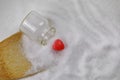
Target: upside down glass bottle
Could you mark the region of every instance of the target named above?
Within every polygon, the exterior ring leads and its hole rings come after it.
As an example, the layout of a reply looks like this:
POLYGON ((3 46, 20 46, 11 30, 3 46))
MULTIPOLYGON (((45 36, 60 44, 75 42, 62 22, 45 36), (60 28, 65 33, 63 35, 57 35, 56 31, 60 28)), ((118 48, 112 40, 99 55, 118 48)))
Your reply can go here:
POLYGON ((42 16, 38 13, 34 11, 31 11, 25 18, 21 24, 20 26, 20 30, 23 34, 22 41, 22 51, 23 51, 26 58, 27 58, 31 65, 31 68, 26 72, 25 76, 29 75, 34 74, 47 69, 53 65, 54 65, 53 56, 53 55, 49 53, 50 49, 47 47, 47 43, 48 44, 50 39, 54 37, 56 32, 56 29, 51 22, 52 21, 50 21, 46 18, 42 16), (47 50, 48 48, 48 52, 47 50))

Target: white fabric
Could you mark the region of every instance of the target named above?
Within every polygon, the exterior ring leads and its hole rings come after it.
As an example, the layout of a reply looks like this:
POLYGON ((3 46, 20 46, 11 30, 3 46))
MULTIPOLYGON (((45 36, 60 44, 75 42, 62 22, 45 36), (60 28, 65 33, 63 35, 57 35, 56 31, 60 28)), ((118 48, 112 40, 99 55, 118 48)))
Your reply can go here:
MULTIPOLYGON (((18 31, 19 27, 19 25, 22 20, 27 14, 30 10, 35 10, 39 12, 45 16, 50 18, 54 21, 57 28, 58 28, 59 36, 62 36, 65 40, 67 45, 66 49, 62 52, 60 52, 60 54, 64 54, 59 60, 57 66, 54 67, 41 73, 34 75, 34 76, 22 79, 20 80, 119 80, 120 78, 119 73, 120 75, 120 37, 119 39, 120 31, 120 22, 119 24, 120 18, 119 19, 120 9, 120 1, 118 0, 33 0, 4 0, 0 0, 0 26, 1 24, 0 31, 0 39, 2 40, 14 33, 18 31)), ((46 50, 44 50, 44 53, 48 51, 46 47, 46 50)))

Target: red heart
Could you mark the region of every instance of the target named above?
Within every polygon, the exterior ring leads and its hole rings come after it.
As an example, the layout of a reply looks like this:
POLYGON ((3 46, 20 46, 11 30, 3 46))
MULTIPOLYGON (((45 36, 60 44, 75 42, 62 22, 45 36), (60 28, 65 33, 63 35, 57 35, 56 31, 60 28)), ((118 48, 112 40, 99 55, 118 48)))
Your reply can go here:
POLYGON ((57 51, 60 51, 64 49, 64 47, 65 47, 63 42, 61 41, 63 40, 58 39, 57 38, 53 44, 52 48, 57 51))

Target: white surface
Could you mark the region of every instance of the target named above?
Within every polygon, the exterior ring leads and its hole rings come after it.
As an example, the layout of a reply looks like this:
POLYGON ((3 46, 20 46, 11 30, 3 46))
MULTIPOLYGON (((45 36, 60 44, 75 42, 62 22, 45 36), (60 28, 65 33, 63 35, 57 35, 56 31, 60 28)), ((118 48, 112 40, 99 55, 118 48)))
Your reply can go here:
MULTIPOLYGON (((64 54, 60 60, 56 67, 53 68, 42 73, 40 73, 32 77, 27 78, 21 80, 120 80, 119 73, 120 75, 120 37, 119 39, 120 31, 120 26, 119 22, 120 20, 119 16, 120 12, 120 1, 118 0, 36 0, 32 1, 28 0, 18 0, 20 1, 14 0, 1 0, 0 3, 0 8, 1 12, 0 18, 1 16, 0 23, 1 27, 0 28, 0 38, 1 40, 17 31, 20 23, 25 15, 31 10, 36 10, 40 12, 44 15, 50 18, 54 21, 55 21, 56 27, 60 30, 58 30, 60 35, 58 36, 62 36, 65 39, 67 44, 69 43, 68 47, 60 54, 64 54)), ((43 52, 49 51, 47 49, 43 52)))

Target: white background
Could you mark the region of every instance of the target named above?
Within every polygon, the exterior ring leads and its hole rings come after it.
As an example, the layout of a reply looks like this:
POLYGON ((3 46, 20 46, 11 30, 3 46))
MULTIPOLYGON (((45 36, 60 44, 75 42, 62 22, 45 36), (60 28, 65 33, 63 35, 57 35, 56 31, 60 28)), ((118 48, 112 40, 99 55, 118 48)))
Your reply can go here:
MULTIPOLYGON (((76 46, 74 44, 73 49, 69 49, 71 50, 72 54, 71 54, 66 58, 69 58, 69 61, 66 61, 66 64, 65 69, 57 69, 58 73, 54 71, 55 75, 49 75, 54 73, 51 72, 47 73, 46 71, 45 75, 41 73, 34 76, 30 78, 22 79, 25 80, 120 80, 119 74, 120 74, 120 45, 120 37, 119 39, 120 31, 120 1, 118 0, 0 0, 0 39, 1 41, 11 35, 18 31, 19 31, 19 26, 24 17, 32 10, 35 10, 39 12, 48 14, 50 13, 45 13, 49 10, 51 12, 55 12, 58 17, 61 16, 66 16, 69 14, 66 12, 69 12, 72 18, 66 17, 66 20, 71 21, 73 21, 73 25, 72 23, 65 23, 67 24, 71 24, 73 28, 77 29, 80 37, 78 40, 79 41, 76 46)), ((77 32, 74 36, 78 35, 77 32)), ((68 52, 69 53, 70 51, 66 51, 66 53, 68 52)))

